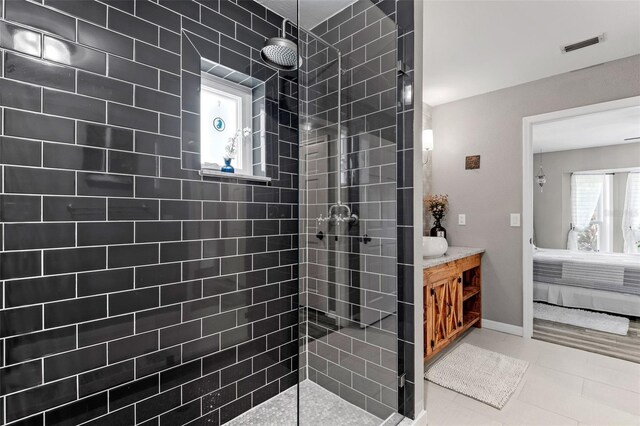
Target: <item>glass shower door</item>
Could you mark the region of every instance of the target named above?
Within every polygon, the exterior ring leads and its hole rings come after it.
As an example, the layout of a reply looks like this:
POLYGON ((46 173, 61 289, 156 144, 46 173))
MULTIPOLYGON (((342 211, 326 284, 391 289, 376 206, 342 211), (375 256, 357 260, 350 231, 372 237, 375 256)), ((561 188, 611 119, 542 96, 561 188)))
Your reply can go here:
POLYGON ((300 282, 300 359, 299 408, 300 424, 378 425, 398 410, 397 375, 398 370, 396 292, 396 63, 397 30, 390 10, 367 0, 358 2, 339 10, 325 11, 327 18, 318 22, 310 17, 319 17, 318 4, 302 2, 299 9, 301 66, 300 71, 299 137, 300 143, 300 282))

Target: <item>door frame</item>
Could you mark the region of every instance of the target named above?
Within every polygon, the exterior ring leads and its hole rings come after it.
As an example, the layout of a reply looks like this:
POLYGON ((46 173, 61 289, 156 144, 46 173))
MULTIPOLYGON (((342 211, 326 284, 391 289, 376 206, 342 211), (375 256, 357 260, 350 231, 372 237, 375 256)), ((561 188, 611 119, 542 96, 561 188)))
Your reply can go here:
POLYGON ((533 272, 532 268, 533 262, 533 189, 534 178, 533 151, 533 126, 540 123, 559 120, 577 116, 634 106, 640 106, 640 96, 626 98, 568 109, 531 116, 523 117, 523 134, 522 159, 523 183, 522 192, 523 196, 522 213, 522 260, 523 282, 523 337, 531 339, 533 332, 533 272))

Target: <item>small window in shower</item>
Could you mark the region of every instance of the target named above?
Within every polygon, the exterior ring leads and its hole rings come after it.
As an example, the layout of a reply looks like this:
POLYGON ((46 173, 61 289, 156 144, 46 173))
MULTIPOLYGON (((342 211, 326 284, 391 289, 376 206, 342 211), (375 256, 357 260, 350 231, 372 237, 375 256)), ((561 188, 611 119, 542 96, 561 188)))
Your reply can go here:
POLYGON ((216 170, 221 170, 225 165, 233 167, 236 173, 247 175, 253 175, 252 146, 252 89, 203 72, 201 80, 201 112, 200 116, 201 132, 201 159, 203 169, 216 170))

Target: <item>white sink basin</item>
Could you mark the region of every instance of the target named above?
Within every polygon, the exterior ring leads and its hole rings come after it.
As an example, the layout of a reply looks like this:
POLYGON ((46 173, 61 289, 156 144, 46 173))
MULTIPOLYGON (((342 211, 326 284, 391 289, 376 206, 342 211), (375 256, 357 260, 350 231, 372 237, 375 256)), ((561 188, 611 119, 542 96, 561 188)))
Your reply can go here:
POLYGON ((446 239, 442 237, 423 237, 422 247, 423 257, 428 258, 436 258, 440 257, 444 255, 448 248, 448 244, 446 239))

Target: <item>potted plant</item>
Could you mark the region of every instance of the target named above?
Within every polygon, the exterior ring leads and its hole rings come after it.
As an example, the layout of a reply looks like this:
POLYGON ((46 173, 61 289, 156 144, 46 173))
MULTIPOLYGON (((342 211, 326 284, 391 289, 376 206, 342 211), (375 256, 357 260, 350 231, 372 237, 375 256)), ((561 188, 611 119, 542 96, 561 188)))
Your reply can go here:
POLYGON ((238 145, 243 139, 251 133, 251 130, 248 126, 243 129, 238 129, 233 137, 229 138, 228 142, 225 147, 224 161, 225 165, 221 168, 221 172, 234 173, 235 169, 231 164, 231 160, 236 156, 238 145))
POLYGON ((430 236, 446 238, 446 229, 441 224, 442 221, 448 208, 448 195, 434 194, 430 194, 424 198, 424 205, 434 219, 434 224, 430 231, 430 236))

